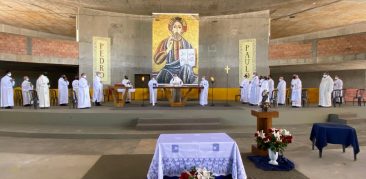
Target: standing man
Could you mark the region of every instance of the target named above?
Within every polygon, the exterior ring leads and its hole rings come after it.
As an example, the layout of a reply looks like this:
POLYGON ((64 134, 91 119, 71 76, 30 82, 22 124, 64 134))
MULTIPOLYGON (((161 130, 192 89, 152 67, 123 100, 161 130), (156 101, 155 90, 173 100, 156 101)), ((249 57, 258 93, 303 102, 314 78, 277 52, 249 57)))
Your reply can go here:
POLYGON ((61 76, 58 81, 58 93, 59 105, 62 106, 67 106, 68 104, 68 89, 69 81, 67 79, 66 75, 61 75, 61 76))
POLYGON ((279 78, 279 82, 277 88, 278 92, 277 93, 277 101, 278 105, 284 105, 286 100, 286 82, 283 78, 282 76, 280 77, 279 78))
POLYGON ((321 81, 319 89, 319 107, 331 107, 332 103, 331 100, 332 102, 331 98, 334 85, 333 79, 329 76, 329 74, 325 72, 321 81))
POLYGON ((249 101, 250 105, 258 105, 259 98, 258 100, 259 94, 259 79, 255 71, 253 74, 253 77, 251 81, 250 96, 250 97, 249 101))
POLYGON ((131 90, 133 87, 129 79, 128 80, 128 76, 124 76, 124 78, 121 83, 126 87, 129 88, 128 91, 127 98, 125 100, 126 103, 130 103, 131 101, 131 90))
POLYGON ((157 89, 154 89, 154 87, 158 87, 158 83, 156 79, 155 80, 155 76, 153 76, 148 83, 149 90, 149 94, 150 104, 152 104, 152 106, 156 106, 155 105, 157 102, 157 89))
POLYGON ((274 82, 271 76, 272 75, 268 75, 268 84, 269 94, 269 98, 267 99, 271 99, 272 97, 272 93, 274 89, 274 82))
POLYGON ((203 76, 201 81, 200 86, 204 88, 202 90, 201 88, 200 99, 200 105, 203 106, 207 105, 208 103, 208 94, 209 84, 207 80, 206 81, 205 76, 203 76))
POLYGON ((75 76, 74 80, 72 82, 72 87, 74 94, 75 92, 76 99, 78 99, 78 91, 79 81, 79 77, 77 76, 75 76))
POLYGON ((81 109, 89 108, 91 107, 90 96, 89 90, 89 86, 88 82, 86 78, 86 74, 82 72, 80 80, 78 82, 78 108, 81 109))
POLYGON ((241 86, 241 96, 240 100, 244 105, 244 103, 248 103, 249 102, 248 95, 249 87, 249 83, 248 76, 246 75, 244 75, 244 78, 242 82, 240 88, 241 86))
POLYGON ((177 86, 182 86, 183 85, 183 81, 179 78, 177 74, 174 74, 172 79, 170 81, 170 85, 177 86))
POLYGON ((94 77, 93 88, 93 101, 95 104, 95 106, 101 106, 101 102, 103 101, 103 85, 101 81, 101 74, 100 72, 96 72, 96 76, 94 77))
POLYGON ((343 90, 342 92, 343 86, 343 81, 337 76, 339 75, 335 75, 334 85, 333 89, 336 90, 338 90, 337 94, 338 93, 337 95, 336 93, 337 97, 336 102, 339 103, 341 102, 339 97, 343 97, 343 90))
POLYGON ((15 84, 15 82, 13 78, 11 78, 11 72, 9 71, 7 71, 5 76, 1 79, 1 83, 0 97, 1 95, 0 106, 1 108, 12 109, 14 106, 14 94, 13 87, 15 84))
POLYGON ((39 102, 39 107, 42 108, 49 108, 50 106, 49 86, 49 80, 47 77, 47 72, 44 72, 44 73, 40 75, 36 82, 36 88, 38 96, 39 102))
POLYGON ((302 87, 302 83, 298 76, 299 75, 294 74, 291 83, 292 94, 291 95, 292 107, 298 108, 301 107, 301 103, 302 87))
POLYGON ((22 90, 23 102, 23 106, 30 106, 31 104, 30 91, 33 90, 33 86, 30 81, 29 83, 29 78, 28 76, 24 76, 24 80, 21 85, 22 90))
MULTIPOLYGON (((173 88, 171 89, 172 91, 172 95, 174 102, 181 102, 181 89, 179 88, 173 88)), ((170 85, 174 86, 179 87, 183 85, 183 81, 179 78, 177 74, 174 74, 172 79, 170 81, 170 85)))

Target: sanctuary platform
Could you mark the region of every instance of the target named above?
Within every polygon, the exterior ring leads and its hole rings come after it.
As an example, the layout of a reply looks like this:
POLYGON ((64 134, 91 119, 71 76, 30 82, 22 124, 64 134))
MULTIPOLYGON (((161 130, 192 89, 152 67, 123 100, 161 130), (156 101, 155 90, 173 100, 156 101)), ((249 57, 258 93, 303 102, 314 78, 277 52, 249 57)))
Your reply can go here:
MULTIPOLYGON (((252 136, 256 129, 256 118, 251 115, 251 110, 260 108, 238 103, 231 102, 229 107, 225 107, 225 102, 215 102, 215 106, 207 106, 203 107, 198 105, 196 101, 189 101, 185 107, 170 107, 168 101, 160 101, 156 107, 150 106, 141 107, 141 101, 134 101, 130 104, 126 104, 125 108, 120 108, 114 107, 112 103, 106 103, 102 106, 89 109, 72 109, 68 107, 60 106, 53 106, 49 109, 32 109, 28 107, 16 107, 13 109, 0 109, 0 135, 5 136, 19 137, 76 138, 119 138, 123 139, 132 138, 156 138, 161 133, 176 133, 183 130, 186 132, 225 132, 235 137, 252 136)), ((354 106, 350 105, 344 105, 341 107, 321 108, 314 106, 299 108, 293 108, 285 106, 270 109, 279 111, 279 117, 273 120, 273 127, 280 127, 286 125, 294 125, 311 124, 317 122, 326 122, 329 114, 337 114, 342 118, 347 118, 349 123, 354 123, 366 121, 365 107, 354 106)))

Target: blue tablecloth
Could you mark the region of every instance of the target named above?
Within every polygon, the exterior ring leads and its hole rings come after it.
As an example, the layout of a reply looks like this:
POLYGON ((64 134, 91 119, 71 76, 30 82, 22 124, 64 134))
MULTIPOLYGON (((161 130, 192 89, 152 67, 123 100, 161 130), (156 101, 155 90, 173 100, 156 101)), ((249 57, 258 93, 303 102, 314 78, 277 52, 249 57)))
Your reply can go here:
POLYGON ((204 167, 210 171, 216 176, 226 176, 231 174, 233 179, 243 179, 247 178, 243 163, 240 154, 238 147, 234 140, 224 133, 209 133, 205 134, 161 134, 157 142, 155 151, 147 176, 148 179, 163 179, 164 176, 174 177, 175 176, 179 176, 184 170, 188 170, 193 167, 204 168, 204 167))
POLYGON ((310 136, 310 140, 314 142, 315 140, 315 146, 321 151, 326 145, 327 147, 327 143, 336 144, 341 144, 345 147, 352 145, 355 156, 360 151, 357 136, 356 130, 353 128, 349 126, 343 124, 325 123, 314 123, 312 129, 310 136))

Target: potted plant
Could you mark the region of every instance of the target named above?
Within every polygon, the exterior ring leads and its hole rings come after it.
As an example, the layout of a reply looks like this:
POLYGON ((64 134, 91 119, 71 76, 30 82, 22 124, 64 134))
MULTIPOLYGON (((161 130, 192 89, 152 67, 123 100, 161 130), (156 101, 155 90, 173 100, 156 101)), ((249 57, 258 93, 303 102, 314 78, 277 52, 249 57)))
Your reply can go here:
POLYGON ((270 160, 269 163, 273 165, 278 165, 278 162, 276 161, 278 157, 278 153, 280 152, 282 154, 289 143, 292 143, 293 137, 289 131, 285 129, 281 129, 271 128, 272 129, 268 129, 267 133, 263 132, 263 130, 255 132, 255 136, 258 146, 258 148, 266 150, 268 150, 270 160))

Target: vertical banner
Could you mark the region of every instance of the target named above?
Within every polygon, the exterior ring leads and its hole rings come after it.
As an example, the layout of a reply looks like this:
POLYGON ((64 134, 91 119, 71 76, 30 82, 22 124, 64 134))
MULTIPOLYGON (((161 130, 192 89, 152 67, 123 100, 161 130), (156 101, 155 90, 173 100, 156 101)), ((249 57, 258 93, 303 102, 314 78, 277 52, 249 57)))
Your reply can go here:
POLYGON ((93 37, 93 76, 94 78, 96 72, 101 72, 101 81, 105 84, 110 85, 111 83, 111 78, 110 73, 111 75, 110 58, 110 50, 111 40, 110 38, 102 37, 93 37))
POLYGON ((182 80, 184 84, 198 84, 198 74, 199 68, 198 64, 199 44, 199 18, 198 14, 157 14, 153 13, 152 36, 152 72, 158 76, 156 78, 159 83, 169 83, 174 74, 178 75, 182 80))
POLYGON ((245 73, 250 79, 252 78, 252 74, 256 71, 256 39, 241 39, 243 40, 239 40, 239 83, 240 85, 244 78, 245 73))

